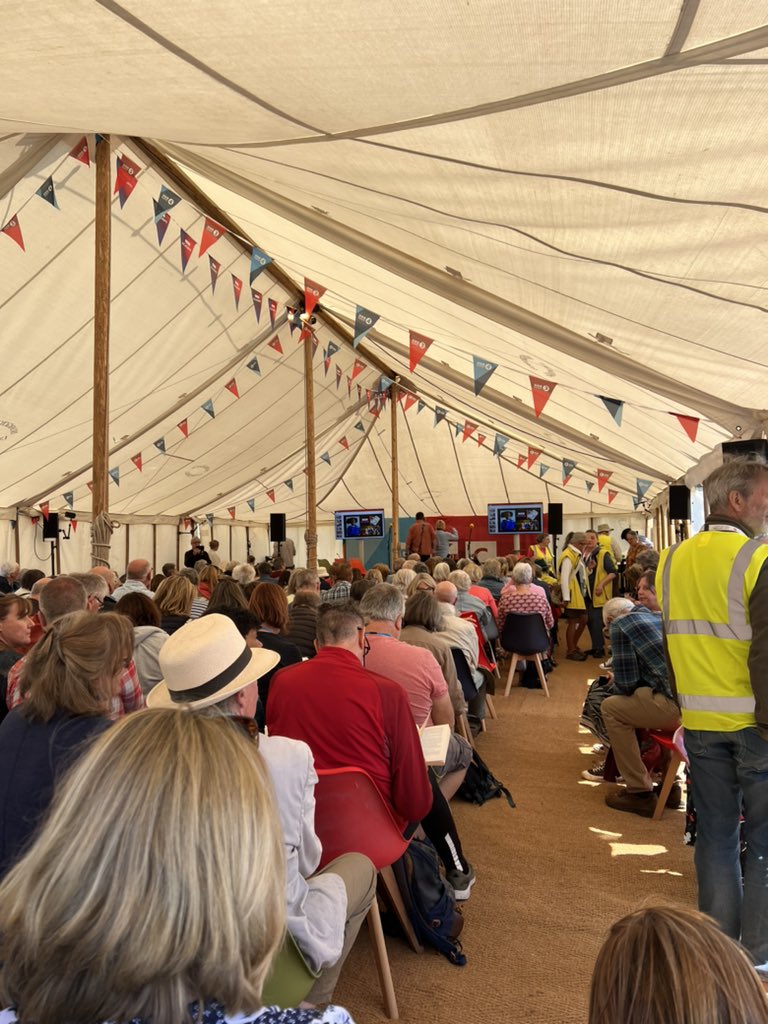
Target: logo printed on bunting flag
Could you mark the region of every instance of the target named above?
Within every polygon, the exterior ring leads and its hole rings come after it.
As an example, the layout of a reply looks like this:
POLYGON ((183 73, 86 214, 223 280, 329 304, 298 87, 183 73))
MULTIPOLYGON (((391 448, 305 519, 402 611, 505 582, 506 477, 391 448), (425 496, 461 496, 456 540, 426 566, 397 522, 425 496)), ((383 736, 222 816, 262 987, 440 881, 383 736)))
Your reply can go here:
POLYGON ((236 399, 239 399, 240 397, 236 381, 237 380, 233 377, 225 384, 225 388, 233 394, 236 399))
POLYGON ((466 419, 463 428, 462 444, 474 433, 478 425, 466 419))
POLYGON ((417 402, 417 397, 410 393, 406 393, 403 407, 406 414, 412 406, 417 402))
POLYGON ((20 226, 17 215, 14 215, 0 230, 0 232, 5 234, 19 245, 22 251, 25 251, 25 247, 20 226))
POLYGON ((674 413, 669 414, 676 417, 691 441, 696 443, 698 427, 700 422, 700 418, 674 413))
POLYGON ((576 468, 576 461, 569 459, 562 459, 562 480, 563 484, 567 484, 570 480, 574 469, 576 468))
POLYGON ((618 492, 612 489, 608 489, 608 502, 610 505, 617 496, 618 492))
POLYGON ((434 340, 412 330, 409 333, 410 344, 409 345, 409 360, 410 372, 414 371, 419 363, 433 343, 434 340))
POLYGON ((153 442, 154 446, 162 453, 165 455, 166 451, 165 438, 159 438, 153 442))
POLYGON ((652 485, 652 481, 637 478, 636 481, 636 490, 638 502, 642 501, 642 500, 652 485))
POLYGON ((260 368, 258 360, 256 356, 253 356, 246 365, 247 368, 252 371, 259 375, 261 374, 260 368))
POLYGON ((277 335, 267 344, 277 352, 282 355, 283 353, 283 349, 280 342, 279 337, 277 335))
POLYGON ((131 461, 139 472, 142 472, 143 462, 141 453, 137 453, 137 454, 131 457, 131 461))
POLYGON ((257 324, 260 320, 260 317, 263 297, 261 293, 251 288, 252 299, 257 322, 257 324))
POLYGON ((165 214, 182 202, 182 198, 166 186, 162 186, 158 199, 155 202, 155 220, 157 221, 165 214))
POLYGON ((489 379, 498 367, 498 364, 489 361, 473 355, 474 394, 478 396, 489 379))
POLYGON ((542 450, 531 446, 528 447, 527 464, 527 468, 531 469, 533 465, 542 453, 542 450))
POLYGON ((206 251, 224 235, 227 233, 225 228, 209 217, 205 217, 205 222, 201 239, 199 251, 199 256, 202 257, 206 251))
POLYGON ((497 433, 494 440, 493 455, 499 457, 503 454, 509 440, 506 436, 497 433))
POLYGON ((86 136, 83 136, 69 152, 69 156, 82 163, 86 166, 90 167, 90 160, 88 142, 86 136))
POLYGON ((74 492, 64 492, 63 496, 66 503, 70 508, 73 508, 74 496, 74 492))
POLYGON ((181 261, 182 273, 185 272, 188 262, 197 244, 195 240, 182 229, 180 229, 181 261))
POLYGON ((327 376, 329 370, 331 365, 331 360, 328 354, 326 349, 323 349, 324 376, 327 376))
POLYGON ((141 170, 139 165, 122 155, 118 155, 116 159, 116 176, 114 192, 118 194, 121 209, 122 209, 135 188, 138 175, 141 170))
POLYGON ((354 381, 357 376, 366 368, 366 364, 358 358, 356 358, 352 369, 351 376, 351 380, 354 381))
POLYGON ((316 283, 305 277, 304 279, 305 287, 305 315, 311 316, 319 301, 326 292, 326 288, 316 283))
POLYGON ((177 424, 178 427, 185 438, 188 438, 189 434, 188 420, 185 418, 177 424))
POLYGON ((215 293, 215 287, 221 269, 221 265, 213 256, 209 255, 209 259, 211 282, 212 293, 215 293))
POLYGON ((213 402, 210 398, 201 405, 201 409, 207 413, 211 418, 215 418, 215 414, 213 402))
POLYGON ((609 412, 617 425, 621 427, 624 403, 623 401, 602 396, 598 396, 603 403, 608 412, 609 412))
POLYGON ((613 472, 597 468, 597 475, 598 491, 602 492, 605 486, 612 476, 613 472))
POLYGON ((272 298, 268 298, 268 306, 270 322, 271 328, 274 329, 276 320, 277 305, 277 301, 272 298))
POLYGON ((335 369, 336 383, 336 389, 338 390, 342 376, 342 372, 341 368, 337 366, 335 369))
POLYGON ((532 395, 535 415, 538 419, 556 387, 556 382, 555 382, 531 376, 529 378, 532 391, 532 395))
POLYGON ((46 201, 55 208, 58 209, 58 203, 56 199, 55 190, 52 176, 49 176, 36 191, 36 194, 46 201))
POLYGON ((328 350, 328 356, 332 357, 340 351, 340 347, 335 341, 331 340, 328 343, 327 352, 328 350))
POLYGON ((369 331, 373 328, 379 319, 379 315, 358 305, 356 309, 354 332, 353 343, 353 347, 356 349, 369 331))
POLYGON ((242 288, 242 280, 238 278, 235 274, 231 274, 233 287, 235 305, 237 311, 239 308, 239 304, 242 288))
POLYGON ((254 246, 252 250, 251 259, 249 283, 252 285, 256 277, 272 262, 272 258, 261 250, 254 246))
POLYGON ((116 485, 119 486, 120 480, 119 466, 108 470, 108 474, 116 485))
POLYGON ((158 245, 162 245, 162 243, 171 220, 170 215, 159 208, 157 200, 153 199, 153 203, 155 215, 154 218, 158 241, 158 245))

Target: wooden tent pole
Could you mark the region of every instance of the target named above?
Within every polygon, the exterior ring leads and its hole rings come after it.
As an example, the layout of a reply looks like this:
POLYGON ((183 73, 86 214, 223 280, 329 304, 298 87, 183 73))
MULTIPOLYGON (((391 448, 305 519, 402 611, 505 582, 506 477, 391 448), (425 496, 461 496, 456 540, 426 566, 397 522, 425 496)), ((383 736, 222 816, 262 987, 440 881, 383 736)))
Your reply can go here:
POLYGON ((305 398, 306 463, 307 485, 307 526, 305 537, 307 552, 307 568, 317 570, 317 536, 315 447, 316 447, 314 414, 314 387, 312 357, 313 353, 311 335, 303 341, 305 398))
POLYGON ((111 149, 109 137, 105 136, 96 146, 95 251, 93 396, 92 485, 92 519, 94 523, 101 514, 108 512, 109 362, 111 253, 111 149))
POLYGON ((399 553, 399 479, 397 406, 399 389, 397 382, 393 382, 390 389, 391 413, 391 480, 392 502, 391 539, 391 565, 394 566, 394 562, 399 553))

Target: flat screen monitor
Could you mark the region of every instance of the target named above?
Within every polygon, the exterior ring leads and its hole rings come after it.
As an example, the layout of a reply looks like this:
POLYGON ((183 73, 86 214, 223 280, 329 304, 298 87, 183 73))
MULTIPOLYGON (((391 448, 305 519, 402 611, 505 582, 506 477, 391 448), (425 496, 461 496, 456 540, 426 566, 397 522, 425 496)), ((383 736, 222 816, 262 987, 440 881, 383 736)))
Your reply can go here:
POLYGON ((335 536, 337 540, 359 540, 383 538, 384 534, 384 509, 370 509, 368 510, 347 510, 335 512, 335 536))
POLYGON ((544 532, 543 525, 543 507, 541 503, 529 502, 531 503, 499 504, 491 504, 487 505, 488 513, 488 534, 536 534, 544 532))

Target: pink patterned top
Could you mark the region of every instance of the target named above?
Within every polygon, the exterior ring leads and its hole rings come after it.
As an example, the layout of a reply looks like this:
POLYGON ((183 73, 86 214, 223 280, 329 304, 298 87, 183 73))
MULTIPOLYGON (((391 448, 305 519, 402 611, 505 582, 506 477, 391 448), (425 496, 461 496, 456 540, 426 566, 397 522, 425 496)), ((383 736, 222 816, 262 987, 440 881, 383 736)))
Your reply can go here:
POLYGON ((533 584, 527 593, 519 593, 513 583, 505 585, 499 598, 497 623, 500 635, 501 634, 506 616, 510 613, 521 614, 540 613, 547 629, 551 629, 554 621, 552 611, 543 588, 533 584))

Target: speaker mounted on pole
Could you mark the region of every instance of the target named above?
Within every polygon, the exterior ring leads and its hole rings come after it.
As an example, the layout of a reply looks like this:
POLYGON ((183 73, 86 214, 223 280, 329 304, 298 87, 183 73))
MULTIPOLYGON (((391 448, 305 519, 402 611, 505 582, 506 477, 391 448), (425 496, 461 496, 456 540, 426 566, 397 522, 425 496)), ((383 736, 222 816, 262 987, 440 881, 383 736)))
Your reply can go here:
POLYGON ((270 525, 269 529, 270 535, 271 542, 283 543, 286 539, 286 515, 283 513, 270 513, 270 525))
POLYGON ((553 536, 561 535, 563 531, 563 507, 562 503, 550 503, 548 506, 548 514, 547 519, 548 529, 548 533, 553 536))
POLYGON ((670 485, 669 490, 669 517, 670 521, 679 520, 684 520, 689 521, 691 517, 691 504, 690 489, 684 485, 670 485))

